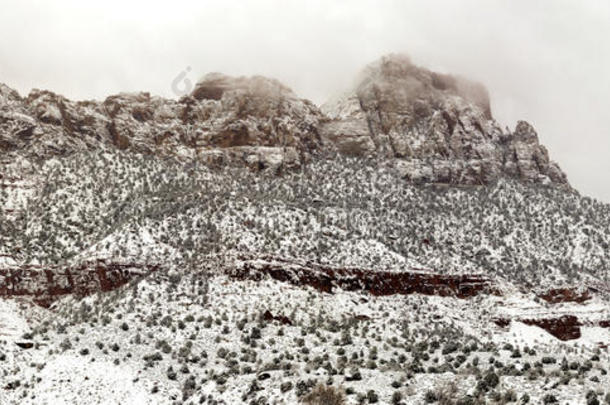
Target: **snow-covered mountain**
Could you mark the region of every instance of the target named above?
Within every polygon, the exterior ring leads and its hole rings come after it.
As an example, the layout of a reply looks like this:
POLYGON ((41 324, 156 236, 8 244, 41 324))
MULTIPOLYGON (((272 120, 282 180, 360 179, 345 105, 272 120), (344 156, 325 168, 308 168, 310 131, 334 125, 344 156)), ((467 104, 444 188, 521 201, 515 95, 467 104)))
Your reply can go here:
POLYGON ((277 403, 322 403, 315 395, 345 395, 347 403, 505 403, 515 401, 585 403, 603 402, 608 384, 610 329, 610 206, 578 194, 541 144, 534 129, 522 120, 513 131, 503 130, 493 118, 487 92, 481 84, 417 67, 405 56, 391 55, 365 68, 354 89, 319 108, 273 79, 210 74, 181 100, 167 100, 144 93, 112 96, 103 101, 74 102, 47 91, 33 90, 25 99, 5 85, 0 86, 0 344, 0 403, 277 403))
POLYGON ((322 133, 336 144, 342 152, 358 155, 378 155, 393 160, 403 176, 414 182, 437 182, 459 184, 485 184, 506 175, 528 182, 567 184, 566 175, 549 158, 546 148, 540 145, 535 131, 526 121, 520 121, 513 132, 504 129, 493 119, 487 91, 482 85, 457 77, 435 73, 414 65, 405 56, 393 55, 381 59, 365 69, 355 89, 334 102, 326 104, 323 108, 333 120, 323 125, 322 133))

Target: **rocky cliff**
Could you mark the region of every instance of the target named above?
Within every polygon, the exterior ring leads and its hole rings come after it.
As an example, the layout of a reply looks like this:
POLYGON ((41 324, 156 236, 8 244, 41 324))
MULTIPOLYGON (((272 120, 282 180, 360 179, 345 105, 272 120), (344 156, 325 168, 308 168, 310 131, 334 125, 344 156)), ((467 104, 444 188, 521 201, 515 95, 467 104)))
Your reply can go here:
POLYGON ((406 56, 393 55, 385 57, 366 68, 356 87, 338 100, 322 107, 331 120, 322 125, 321 133, 326 142, 337 147, 340 152, 362 156, 374 156, 390 159, 405 178, 412 181, 460 184, 483 184, 503 176, 516 177, 522 181, 567 184, 566 177, 556 164, 550 161, 546 148, 540 144, 535 130, 526 122, 520 121, 513 132, 503 131, 497 122, 493 119, 487 90, 481 85, 458 77, 436 73, 414 65, 406 56))
POLYGON ((80 263, 76 266, 40 266, 0 267, 0 297, 30 297, 37 304, 46 307, 50 306, 56 300, 69 294, 80 297, 100 292, 106 292, 114 290, 126 284, 133 279, 144 276, 158 270, 159 266, 145 263, 118 263, 101 260, 80 263))
POLYGON ((211 73, 199 83, 191 94, 178 100, 170 100, 152 96, 148 93, 121 94, 108 97, 103 102, 93 101, 74 102, 49 91, 33 90, 26 98, 22 98, 13 90, 5 86, 0 87, 0 150, 6 153, 22 151, 28 156, 42 159, 86 149, 113 148, 147 154, 156 154, 186 159, 198 159, 211 164, 235 162, 244 163, 257 169, 272 167, 297 165, 320 145, 317 128, 321 115, 318 108, 310 102, 296 97, 292 91, 275 80, 260 77, 236 78, 211 73))
POLYGON ((4 85, 0 87, 0 150, 6 153, 24 151, 28 156, 40 159, 86 149, 113 148, 187 159, 197 159, 209 164, 241 163, 256 169, 294 167, 318 153, 332 151, 387 160, 409 181, 460 184, 483 184, 504 176, 532 182, 567 184, 566 176, 550 159, 546 148, 540 144, 536 132, 528 123, 520 121, 513 132, 503 130, 493 118, 487 91, 482 85, 457 77, 436 73, 414 65, 406 56, 392 55, 383 58, 365 69, 356 88, 337 101, 325 105, 322 110, 307 100, 297 97, 291 90, 275 80, 262 77, 231 77, 220 74, 208 74, 190 94, 178 100, 168 100, 145 93, 113 95, 102 101, 72 101, 48 91, 34 90, 24 98, 4 85))

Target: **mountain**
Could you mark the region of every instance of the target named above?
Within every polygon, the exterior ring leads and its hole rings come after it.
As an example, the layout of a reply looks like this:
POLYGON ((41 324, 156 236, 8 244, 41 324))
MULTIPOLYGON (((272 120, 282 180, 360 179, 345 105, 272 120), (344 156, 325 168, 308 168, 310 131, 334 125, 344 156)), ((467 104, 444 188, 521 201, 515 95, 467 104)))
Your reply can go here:
POLYGON ((297 166, 315 152, 335 150, 349 155, 384 158, 393 163, 403 177, 410 181, 461 184, 485 184, 503 177, 513 177, 525 182, 568 184, 565 174, 549 157, 546 147, 539 144, 537 133, 527 122, 520 121, 513 132, 503 131, 492 117, 487 91, 482 85, 457 77, 435 73, 414 65, 405 56, 393 55, 384 58, 366 68, 356 88, 337 101, 323 106, 324 113, 309 101, 297 97, 292 91, 275 80, 262 77, 234 78, 219 74, 208 74, 190 94, 177 101, 151 97, 149 93, 121 94, 109 97, 101 103, 93 101, 73 102, 51 92, 34 90, 24 99, 6 86, 2 86, 2 136, 0 146, 6 152, 23 151, 39 159, 86 150, 112 148, 150 154, 201 160, 208 163, 243 162, 256 168, 297 166))
POLYGON ((214 163, 236 160, 258 167, 299 164, 300 160, 319 145, 316 128, 321 116, 319 110, 309 101, 297 98, 292 91, 275 80, 260 77, 234 78, 218 74, 209 74, 198 84, 191 94, 176 101, 152 96, 148 93, 121 94, 108 97, 103 102, 91 101, 74 102, 48 91, 33 90, 24 100, 6 86, 2 87, 2 136, 0 146, 5 153, 23 152, 27 156, 43 160, 52 156, 65 156, 78 151, 91 150, 127 150, 139 153, 207 161, 214 163))
POLYGON ((355 89, 324 108, 331 120, 322 127, 323 136, 345 153, 360 156, 376 155, 391 160, 406 179, 415 182, 432 182, 458 184, 486 184, 501 177, 513 177, 525 182, 567 184, 566 176, 554 162, 550 161, 548 151, 539 142, 536 131, 526 121, 519 121, 513 132, 504 131, 493 118, 487 91, 482 85, 457 77, 435 73, 412 64, 406 56, 387 56, 367 67, 355 89))
POLYGON ((603 400, 610 382, 607 346, 610 339, 610 206, 579 194, 548 155, 531 125, 520 121, 513 132, 503 130, 493 118, 486 89, 477 83, 414 66, 405 56, 390 55, 365 68, 354 89, 319 108, 274 80, 260 77, 236 78, 214 73, 205 77, 188 96, 171 101, 144 93, 114 95, 103 101, 73 102, 51 92, 34 90, 25 99, 6 86, 0 86, 0 372, 3 376, 0 404, 110 403, 164 404, 185 403, 315 403, 315 395, 346 396, 347 403, 554 403, 584 404, 603 400))

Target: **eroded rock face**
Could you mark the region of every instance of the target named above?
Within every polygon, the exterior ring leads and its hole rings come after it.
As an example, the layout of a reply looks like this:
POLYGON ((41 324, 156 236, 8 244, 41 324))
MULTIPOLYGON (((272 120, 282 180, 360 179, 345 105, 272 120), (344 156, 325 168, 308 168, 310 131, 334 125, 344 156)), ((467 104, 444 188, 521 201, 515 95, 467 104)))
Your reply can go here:
POLYGON ((564 341, 578 339, 581 337, 581 331, 580 327, 582 324, 576 316, 572 315, 566 315, 556 318, 526 319, 519 320, 528 325, 534 325, 543 329, 560 340, 564 341))
POLYGON ((546 302, 554 304, 570 302, 583 303, 591 299, 592 298, 590 294, 588 289, 582 290, 577 289, 579 288, 558 288, 550 289, 537 296, 547 301, 546 302))
POLYGON ((460 298, 472 297, 482 293, 499 293, 492 280, 482 275, 450 275, 419 271, 392 272, 353 268, 338 268, 309 262, 305 263, 277 257, 265 256, 263 257, 242 257, 238 259, 233 267, 228 270, 228 274, 237 279, 261 280, 267 277, 299 286, 310 286, 322 292, 332 293, 335 288, 340 288, 347 291, 360 291, 369 293, 377 296, 419 294, 442 296, 454 296, 460 298))
POLYGON ((117 263, 101 261, 83 263, 77 266, 68 267, 52 266, 43 267, 30 265, 4 268, 0 268, 0 297, 12 297, 16 296, 31 297, 34 302, 47 308, 57 299, 69 294, 80 297, 100 292, 111 291, 126 284, 132 279, 143 276, 158 270, 158 266, 133 263, 117 263))
POLYGON ((522 121, 518 123, 514 132, 504 132, 492 117, 488 94, 482 85, 457 77, 435 73, 413 65, 407 57, 395 55, 384 58, 366 68, 356 89, 339 100, 322 107, 331 119, 322 125, 321 134, 328 145, 335 146, 340 152, 362 156, 376 156, 394 160, 394 164, 406 179, 417 182, 431 182, 461 184, 484 184, 506 174, 530 182, 549 182, 567 184, 566 178, 557 165, 550 161, 546 148, 539 144, 537 134, 530 125, 522 121))
POLYGON ((87 149, 112 148, 191 159, 198 158, 213 164, 242 163, 257 169, 283 166, 297 166, 317 150, 321 142, 317 130, 321 114, 318 108, 309 101, 297 98, 291 90, 275 80, 260 77, 238 78, 214 74, 207 76, 199 83, 191 94, 177 101, 152 96, 148 93, 120 94, 108 97, 103 102, 91 101, 74 102, 49 91, 34 90, 24 99, 4 85, 0 90, 0 150, 7 152, 22 150, 32 157, 45 158, 87 149))
POLYGON ((519 122, 514 131, 502 130, 492 116, 487 90, 482 85, 454 76, 436 73, 414 65, 407 57, 391 55, 367 67, 354 90, 336 102, 325 105, 322 111, 309 101, 298 97, 288 88, 275 80, 262 77, 232 77, 216 73, 207 75, 188 96, 173 100, 152 96, 148 93, 118 94, 103 100, 74 102, 49 91, 33 90, 25 99, 3 84, 0 88, 0 152, 24 151, 30 157, 41 159, 87 149, 113 148, 185 159, 199 159, 211 165, 242 164, 257 170, 297 167, 319 152, 334 151, 357 156, 373 156, 388 162, 408 181, 473 185, 487 183, 505 175, 529 182, 567 184, 566 177, 539 142, 537 133, 527 122, 519 122))

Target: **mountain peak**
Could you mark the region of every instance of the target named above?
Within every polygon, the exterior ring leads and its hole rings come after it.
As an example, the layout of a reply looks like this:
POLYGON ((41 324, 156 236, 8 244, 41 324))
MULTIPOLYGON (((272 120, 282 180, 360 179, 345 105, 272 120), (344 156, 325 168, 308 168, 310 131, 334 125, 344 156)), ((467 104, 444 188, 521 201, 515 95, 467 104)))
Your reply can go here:
POLYGON ((410 99, 427 99, 431 102, 438 101, 450 96, 459 97, 479 108, 487 118, 492 119, 488 90, 480 83, 458 76, 447 74, 438 73, 413 64, 410 58, 404 54, 391 54, 382 57, 366 67, 361 75, 362 78, 358 86, 358 90, 365 90, 369 86, 376 86, 380 87, 391 86, 406 92, 410 99))
POLYGON ((275 79, 269 78, 263 76, 239 77, 235 77, 216 72, 212 72, 204 76, 202 80, 198 82, 191 94, 191 96, 200 101, 205 99, 214 100, 220 100, 225 92, 238 92, 247 94, 251 97, 256 96, 264 98, 296 97, 291 89, 275 79))
POLYGON ((375 156, 390 160, 409 181, 473 185, 487 183, 506 176, 529 182, 567 184, 566 177, 556 164, 550 161, 546 148, 538 143, 537 135, 531 126, 520 121, 514 134, 504 132, 492 116, 487 89, 483 85, 460 77, 437 73, 415 65, 405 55, 392 55, 383 57, 365 68, 356 87, 339 100, 323 107, 331 119, 323 125, 321 132, 326 142, 344 153, 363 156, 375 156))

